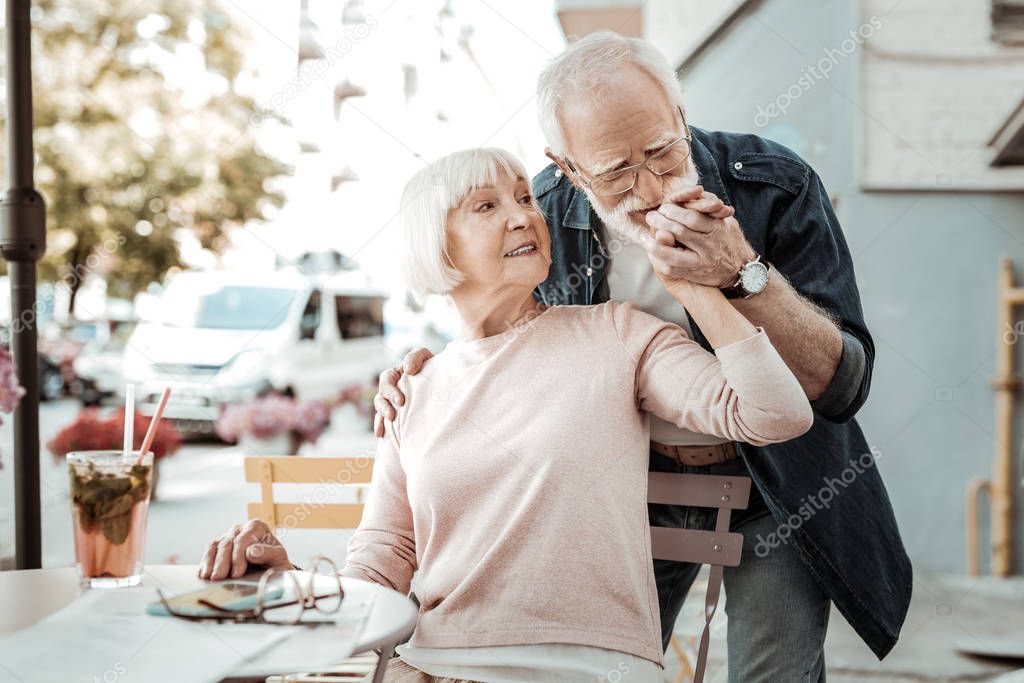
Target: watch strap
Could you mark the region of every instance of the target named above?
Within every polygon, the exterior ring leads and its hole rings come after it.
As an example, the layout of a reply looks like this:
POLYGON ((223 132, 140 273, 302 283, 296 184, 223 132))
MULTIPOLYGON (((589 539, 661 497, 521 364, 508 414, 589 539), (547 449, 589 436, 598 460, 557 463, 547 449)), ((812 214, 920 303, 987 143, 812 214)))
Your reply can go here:
MULTIPOLYGON (((747 290, 742 283, 742 271, 737 277, 736 283, 727 287, 720 288, 725 298, 730 300, 748 298, 756 294, 747 290)), ((752 263, 757 262, 762 264, 770 274, 771 264, 766 261, 758 254, 750 261, 744 264, 743 268, 752 263)))
POLYGON ((748 297, 748 293, 740 282, 730 287, 721 288, 721 290, 726 299, 732 300, 748 297))

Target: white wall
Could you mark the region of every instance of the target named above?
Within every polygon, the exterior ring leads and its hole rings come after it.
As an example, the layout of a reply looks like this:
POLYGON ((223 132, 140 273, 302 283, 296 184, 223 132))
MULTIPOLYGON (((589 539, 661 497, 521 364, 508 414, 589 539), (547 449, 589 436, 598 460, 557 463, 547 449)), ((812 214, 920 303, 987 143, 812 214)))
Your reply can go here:
MULTIPOLYGON (((993 75, 986 87, 999 89, 984 107, 977 103, 957 114, 957 126, 948 125, 950 100, 935 87, 903 75, 902 86, 916 91, 920 106, 911 114, 889 97, 890 107, 869 108, 861 100, 861 60, 873 59, 859 46, 789 102, 786 113, 767 118, 764 109, 784 96, 830 48, 837 48, 863 21, 859 5, 845 0, 763 0, 682 76, 688 112, 695 125, 712 129, 754 132, 783 142, 812 163, 839 204, 837 211, 852 253, 866 317, 877 347, 872 395, 857 417, 871 445, 881 450, 880 466, 909 552, 919 570, 962 572, 966 571, 964 487, 970 478, 989 475, 995 447, 992 378, 999 335, 996 308, 996 276, 999 259, 1009 255, 1024 279, 1024 182, 1017 181, 1018 192, 962 192, 934 186, 935 169, 892 139, 880 135, 888 128, 910 137, 936 159, 940 130, 960 140, 982 140, 994 130, 996 101, 1012 102, 1024 95, 1024 75, 1019 67, 993 75), (882 132, 871 135, 868 156, 888 155, 884 164, 871 162, 873 173, 933 181, 928 191, 864 191, 859 136, 865 117, 882 132)), ((911 0, 870 0, 865 7, 880 16, 884 27, 867 41, 872 50, 876 38, 905 49, 925 43, 922 32, 933 31, 933 46, 956 55, 974 54, 980 47, 952 43, 937 25, 964 26, 976 37, 985 31, 951 10, 960 3, 911 0)), ((949 66, 944 91, 975 92, 974 73, 949 66)), ((871 61, 872 82, 903 71, 904 66, 871 61)), ((1016 545, 1019 571, 1024 543, 1024 517, 1018 488, 1016 545)), ((957 168, 954 180, 982 163, 977 154, 957 168)), ((1022 452, 1019 432, 1013 444, 1015 454, 1022 452)))

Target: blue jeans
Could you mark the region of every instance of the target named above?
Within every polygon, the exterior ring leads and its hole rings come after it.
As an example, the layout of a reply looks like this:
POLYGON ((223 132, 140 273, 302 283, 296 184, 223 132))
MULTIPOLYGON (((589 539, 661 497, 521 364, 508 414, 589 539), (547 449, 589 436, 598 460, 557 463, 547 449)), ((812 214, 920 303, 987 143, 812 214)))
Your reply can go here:
MULTIPOLYGON (((738 567, 727 567, 724 572, 724 586, 726 594, 728 673, 730 683, 825 682, 824 643, 831 602, 805 567, 794 546, 783 544, 773 548, 761 558, 754 552, 759 537, 766 537, 778 526, 753 486, 747 510, 734 510, 730 530, 744 535, 742 561, 738 567)), ((654 567, 660 604, 663 646, 667 649, 677 618, 687 594, 700 569, 699 564, 655 560, 654 567)), ((649 505, 649 517, 652 525, 705 530, 714 529, 717 511, 709 508, 649 505)), ((721 464, 697 467, 680 465, 673 459, 651 453, 651 471, 747 476, 746 464, 740 458, 721 464)))

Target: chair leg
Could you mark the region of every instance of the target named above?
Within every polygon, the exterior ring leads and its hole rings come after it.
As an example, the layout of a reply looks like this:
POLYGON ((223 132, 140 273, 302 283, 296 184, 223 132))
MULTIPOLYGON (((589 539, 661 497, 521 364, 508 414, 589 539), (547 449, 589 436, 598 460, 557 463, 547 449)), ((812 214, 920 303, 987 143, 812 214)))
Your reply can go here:
POLYGON ((689 658, 686 652, 681 645, 677 636, 673 635, 670 640, 670 645, 680 663, 680 670, 675 679, 675 683, 685 683, 692 680, 694 672, 689 662, 689 658))
POLYGON ((394 653, 395 646, 393 643, 381 648, 372 683, 381 683, 384 679, 384 674, 387 668, 388 664, 394 653))

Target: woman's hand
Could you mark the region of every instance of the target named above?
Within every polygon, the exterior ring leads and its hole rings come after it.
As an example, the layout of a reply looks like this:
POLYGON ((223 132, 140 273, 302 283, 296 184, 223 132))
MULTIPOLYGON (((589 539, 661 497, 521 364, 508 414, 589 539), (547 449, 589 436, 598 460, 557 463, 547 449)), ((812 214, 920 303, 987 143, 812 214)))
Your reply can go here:
POLYGON ((645 220, 652 238, 642 241, 657 269, 670 275, 717 287, 725 287, 734 284, 741 267, 756 256, 734 215, 733 207, 726 206, 713 194, 702 190, 702 195, 692 198, 692 189, 686 193, 678 193, 661 204, 658 210, 646 212, 645 220), (662 233, 673 235, 673 240, 669 242, 653 237, 662 233))
MULTIPOLYGON (((720 293, 717 288, 693 282, 684 278, 671 276, 663 272, 649 253, 648 256, 656 275, 668 292, 685 308, 690 308, 691 302, 707 296, 713 292, 720 293)), ((672 248, 683 248, 676 244, 674 235, 666 231, 654 231, 654 239, 659 243, 672 248)))
POLYGON ((286 550, 267 525, 262 520, 252 520, 243 526, 236 525, 209 544, 200 564, 198 576, 203 579, 221 580, 229 577, 237 578, 245 574, 250 567, 259 567, 289 569, 295 568, 288 558, 286 550))
MULTIPOLYGON (((716 287, 695 283, 684 278, 675 278, 662 272, 651 257, 652 268, 669 293, 689 313, 714 349, 749 337, 756 333, 756 329, 725 297, 721 290, 716 287)), ((658 243, 675 248, 675 237, 670 233, 658 230, 653 237, 658 243)))

